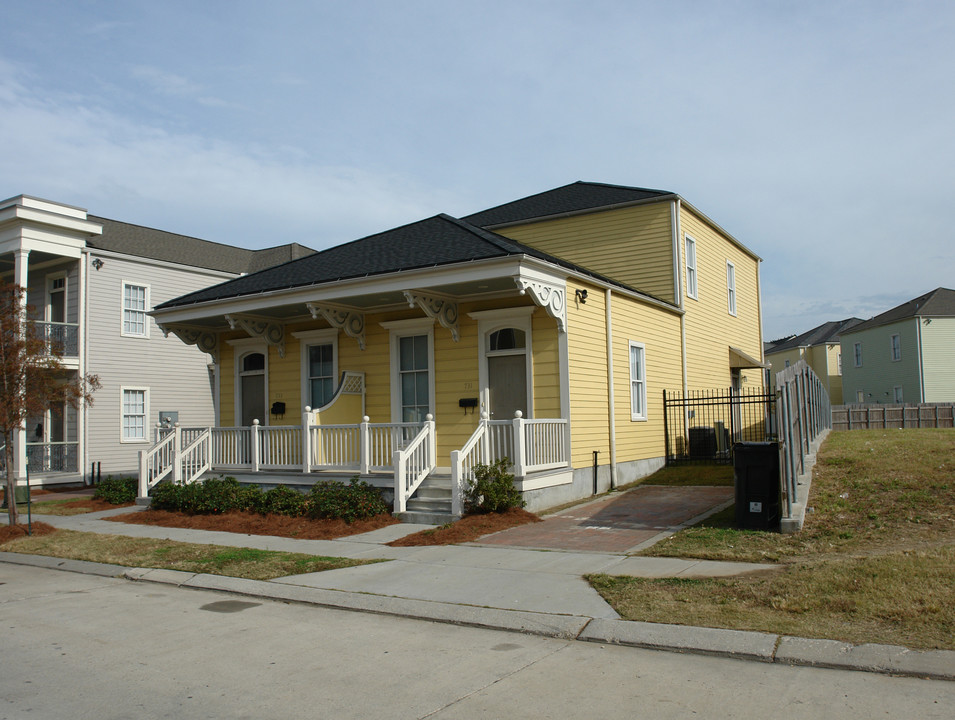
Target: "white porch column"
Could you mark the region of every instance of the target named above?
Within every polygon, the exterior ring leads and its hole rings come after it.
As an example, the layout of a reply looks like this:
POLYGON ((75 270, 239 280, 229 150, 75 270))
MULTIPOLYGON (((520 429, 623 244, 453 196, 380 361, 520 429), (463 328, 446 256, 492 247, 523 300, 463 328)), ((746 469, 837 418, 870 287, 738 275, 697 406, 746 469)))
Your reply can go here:
MULTIPOLYGON (((24 292, 20 302, 21 306, 21 332, 26 333, 26 308, 27 300, 26 293, 28 286, 28 260, 30 251, 19 247, 14 252, 14 263, 15 267, 14 278, 15 284, 22 288, 24 292)), ((27 435, 24 422, 14 434, 14 475, 17 480, 26 478, 28 462, 27 463, 26 441, 27 435)))

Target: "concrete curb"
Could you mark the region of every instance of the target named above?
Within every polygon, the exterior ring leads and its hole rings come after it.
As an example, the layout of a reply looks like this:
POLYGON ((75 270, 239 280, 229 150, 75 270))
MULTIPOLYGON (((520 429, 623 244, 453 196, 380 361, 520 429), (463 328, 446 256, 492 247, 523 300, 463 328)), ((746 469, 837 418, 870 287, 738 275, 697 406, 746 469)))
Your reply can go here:
POLYGON ((160 569, 136 568, 0 551, 0 562, 145 582, 150 582, 330 608, 399 616, 413 619, 533 634, 560 639, 622 645, 667 651, 707 655, 770 663, 861 671, 940 680, 955 681, 955 651, 936 650, 918 651, 899 646, 875 644, 854 645, 838 641, 800 638, 767 633, 595 618, 490 608, 316 588, 160 569))

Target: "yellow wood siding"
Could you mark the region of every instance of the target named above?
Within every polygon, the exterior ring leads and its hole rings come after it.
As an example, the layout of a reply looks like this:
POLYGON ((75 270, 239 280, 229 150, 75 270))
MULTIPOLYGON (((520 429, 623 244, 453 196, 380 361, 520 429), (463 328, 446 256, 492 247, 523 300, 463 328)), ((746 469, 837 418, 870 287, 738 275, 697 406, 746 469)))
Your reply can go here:
MULTIPOLYGON (((758 261, 700 216, 685 206, 680 205, 681 243, 687 233, 697 241, 698 299, 685 299, 687 358, 687 382, 689 390, 730 387, 729 346, 736 347, 756 359, 762 358, 762 349, 758 289, 758 261), (727 261, 734 263, 736 287, 736 316, 729 314, 727 294, 727 261)), ((747 385, 761 385, 762 372, 758 369, 742 370, 747 385)))
POLYGON ((502 228, 496 232, 535 248, 557 256, 669 302, 675 302, 671 216, 671 202, 660 202, 632 207, 502 228))
POLYGON ((576 288, 588 289, 588 297, 585 304, 569 303, 567 325, 570 380, 570 404, 572 423, 572 466, 585 467, 592 463, 592 451, 598 451, 601 465, 609 462, 607 349, 606 342, 605 294, 601 289, 583 283, 567 282, 567 298, 574 297, 576 288))
POLYGON ((614 295, 612 305, 613 358, 616 439, 616 458, 618 463, 664 456, 665 443, 663 403, 663 390, 680 388, 682 384, 682 372, 679 315, 620 296, 614 295), (629 341, 641 342, 645 346, 647 421, 631 421, 631 406, 629 348, 629 341))
POLYGON ((556 322, 542 309, 537 309, 532 317, 533 355, 532 359, 533 379, 533 418, 561 418, 559 359, 559 340, 556 322))

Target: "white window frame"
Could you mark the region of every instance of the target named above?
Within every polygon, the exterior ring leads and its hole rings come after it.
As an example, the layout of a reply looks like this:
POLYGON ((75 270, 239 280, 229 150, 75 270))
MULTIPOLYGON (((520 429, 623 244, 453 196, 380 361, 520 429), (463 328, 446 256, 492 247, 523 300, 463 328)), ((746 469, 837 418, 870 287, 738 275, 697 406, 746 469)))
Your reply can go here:
POLYGON ((397 423, 402 422, 401 413, 400 352, 400 338, 410 336, 427 335, 428 341, 429 408, 428 412, 434 417, 435 411, 435 375, 434 352, 434 321, 430 318, 416 318, 408 320, 381 322, 380 326, 389 331, 390 355, 391 407, 392 422, 397 423))
POLYGON ((647 389, 646 348, 644 343, 630 340, 628 344, 628 353, 627 357, 630 379, 630 409, 631 421, 647 421, 648 417, 647 400, 647 389), (639 349, 641 358, 640 367, 642 371, 642 377, 634 378, 632 357, 634 349, 639 349), (633 411, 634 397, 638 397, 642 413, 633 411))
POLYGON ((862 342, 856 342, 853 347, 854 357, 854 367, 863 367, 863 349, 862 342))
POLYGON ((893 398, 895 403, 903 403, 903 386, 895 386, 893 389, 893 398))
MULTIPOLYGON (((150 286, 144 283, 128 281, 124 279, 121 286, 121 313, 120 320, 121 336, 125 337, 146 338, 148 339, 150 335, 150 318, 148 314, 150 307, 150 286), (131 287, 142 288, 144 292, 144 309, 142 310, 143 318, 143 333, 128 332, 126 328, 126 315, 127 311, 126 302, 126 291, 127 287, 131 287)), ((141 312, 132 309, 128 312, 141 312)))
POLYGON ((735 277, 735 265, 731 261, 727 260, 726 265, 727 294, 728 306, 728 311, 730 315, 737 316, 737 297, 735 277))
POLYGON ((150 442, 149 418, 150 416, 150 388, 147 386, 121 386, 120 391, 119 407, 120 415, 120 442, 125 444, 146 443, 150 442), (126 405, 125 400, 127 392, 143 392, 143 437, 131 437, 127 436, 125 418, 134 414, 126 412, 126 405))
POLYGON ((521 330, 525 333, 525 360, 527 397, 525 406, 527 410, 524 418, 533 418, 533 357, 532 316, 537 306, 522 306, 514 308, 506 308, 498 310, 479 311, 468 314, 470 318, 478 320, 479 392, 482 411, 489 411, 488 367, 487 358, 498 354, 519 354, 519 351, 506 351, 498 353, 487 353, 487 342, 491 333, 506 328, 513 328, 521 330))
POLYGON ((62 279, 63 283, 64 311, 64 322, 68 322, 69 314, 69 297, 68 292, 69 282, 68 275, 65 271, 49 274, 46 278, 46 293, 44 311, 44 320, 47 322, 52 322, 52 309, 51 296, 55 281, 62 279))
POLYGON ((902 358, 901 337, 899 333, 895 333, 890 336, 890 357, 893 362, 899 362, 902 358))
POLYGON ((858 390, 856 395, 856 399, 857 403, 864 403, 865 401, 865 395, 864 390, 858 390))
POLYGON ((696 249, 697 245, 696 240, 688 234, 685 234, 685 250, 684 254, 686 281, 686 294, 688 298, 698 300, 698 271, 697 254, 696 249))
POLYGON ((311 407, 313 411, 320 409, 311 405, 311 386, 309 372, 309 348, 313 346, 326 345, 332 345, 332 375, 334 383, 333 398, 339 386, 338 353, 338 330, 334 328, 316 330, 291 333, 296 338, 300 341, 301 393, 301 406, 304 412, 304 407, 311 407))
POLYGON ((837 375, 841 376, 842 374, 842 357, 841 352, 837 352, 837 375))
POLYGON ((268 344, 264 341, 257 338, 242 338, 225 341, 233 347, 234 363, 233 414, 233 425, 237 426, 240 421, 241 397, 242 358, 251 353, 260 353, 264 355, 264 418, 259 419, 261 425, 269 425, 271 407, 269 393, 269 355, 268 344))

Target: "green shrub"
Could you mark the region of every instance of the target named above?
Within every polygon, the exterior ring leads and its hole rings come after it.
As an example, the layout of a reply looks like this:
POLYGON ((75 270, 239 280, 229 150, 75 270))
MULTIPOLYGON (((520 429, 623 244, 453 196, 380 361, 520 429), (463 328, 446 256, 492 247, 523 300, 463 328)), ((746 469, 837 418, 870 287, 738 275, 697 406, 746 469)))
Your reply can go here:
POLYGON ((503 512, 513 507, 523 508, 526 504, 519 490, 514 487, 514 476, 506 471, 510 463, 509 458, 503 458, 489 465, 479 464, 473 469, 473 478, 469 479, 464 499, 465 511, 468 514, 503 512))
POLYGON ((245 509, 244 505, 248 502, 249 492, 232 477, 211 478, 201 482, 178 485, 171 483, 161 483, 152 489, 151 508, 184 512, 191 514, 220 514, 235 510, 245 509))
POLYGON ((295 517, 305 514, 307 499, 306 495, 294 489, 284 485, 279 485, 263 493, 256 504, 255 510, 260 513, 265 514, 271 513, 295 517))
POLYGON ((341 519, 349 523, 356 520, 367 519, 388 511, 388 507, 382 498, 380 490, 355 476, 348 484, 332 481, 319 482, 313 486, 308 496, 308 516, 314 518, 322 518, 341 519))
POLYGON ((130 477, 113 478, 109 476, 97 486, 94 492, 94 498, 104 500, 115 505, 130 503, 134 502, 137 496, 138 488, 138 482, 136 478, 130 477))

